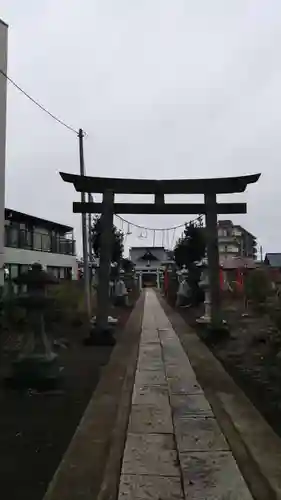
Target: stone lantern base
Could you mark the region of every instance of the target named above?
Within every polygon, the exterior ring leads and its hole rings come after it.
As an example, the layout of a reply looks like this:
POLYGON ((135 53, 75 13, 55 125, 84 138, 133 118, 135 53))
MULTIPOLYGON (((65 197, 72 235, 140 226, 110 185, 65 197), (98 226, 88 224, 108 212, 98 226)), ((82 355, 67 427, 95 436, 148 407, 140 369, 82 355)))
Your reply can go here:
POLYGON ((209 290, 205 290, 205 298, 204 302, 205 310, 203 316, 202 316, 195 321, 200 324, 205 324, 209 325, 211 322, 211 303, 209 290))
POLYGON ((118 319, 111 317, 113 316, 108 316, 107 325, 102 329, 99 328, 96 323, 96 316, 90 320, 90 332, 89 337, 84 338, 84 345, 89 346, 114 346, 116 342, 115 338, 114 338, 113 334, 118 323, 118 319))
POLYGON ((114 346, 116 342, 116 341, 113 335, 114 331, 114 327, 110 325, 101 330, 97 326, 93 326, 91 329, 89 337, 85 338, 83 343, 87 346, 114 346))
POLYGON ((17 360, 13 362, 11 376, 7 379, 11 386, 25 388, 50 389, 56 386, 60 378, 61 372, 61 367, 59 366, 57 354, 52 352, 50 355, 32 353, 32 354, 20 356, 17 360))

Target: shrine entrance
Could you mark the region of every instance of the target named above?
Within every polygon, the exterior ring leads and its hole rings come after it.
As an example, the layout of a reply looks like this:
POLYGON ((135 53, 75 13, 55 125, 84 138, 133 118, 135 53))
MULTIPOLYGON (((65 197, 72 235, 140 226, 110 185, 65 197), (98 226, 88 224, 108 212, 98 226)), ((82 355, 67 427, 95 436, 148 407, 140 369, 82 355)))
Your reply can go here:
POLYGON ((153 287, 158 288, 157 279, 157 271, 154 272, 150 271, 143 271, 142 274, 142 287, 144 288, 149 287, 153 287))
POLYGON ((217 214, 231 214, 246 213, 247 209, 246 203, 217 203, 217 194, 241 193, 245 191, 248 185, 258 181, 260 174, 244 176, 223 178, 165 180, 133 179, 95 177, 65 173, 59 173, 64 182, 72 183, 78 193, 102 193, 103 199, 101 203, 81 201, 73 203, 73 213, 102 213, 101 253, 99 271, 99 283, 97 293, 97 328, 99 332, 106 331, 108 324, 109 298, 109 287, 113 218, 114 214, 200 214, 205 215, 206 225, 206 239, 210 292, 211 328, 219 328, 222 322, 221 313, 218 240, 217 229, 217 214), (154 203, 115 203, 115 194, 154 194, 154 203), (165 203, 165 194, 204 194, 204 203, 165 203))

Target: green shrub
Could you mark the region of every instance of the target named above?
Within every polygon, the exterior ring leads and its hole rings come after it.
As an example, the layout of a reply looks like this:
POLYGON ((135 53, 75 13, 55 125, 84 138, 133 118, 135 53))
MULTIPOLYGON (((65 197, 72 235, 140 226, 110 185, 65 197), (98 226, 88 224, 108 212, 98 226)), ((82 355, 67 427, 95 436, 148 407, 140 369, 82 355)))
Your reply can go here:
POLYGON ((27 323, 27 316, 26 312, 24 308, 18 306, 13 298, 5 298, 2 303, 2 325, 3 329, 11 330, 15 329, 16 330, 21 330, 27 323))
MULTIPOLYGON (((83 322, 86 316, 86 309, 84 291, 84 284, 82 280, 77 281, 68 281, 62 282, 57 285, 49 286, 48 295, 54 298, 54 305, 52 309, 48 314, 48 319, 55 322, 61 321, 71 323, 76 322, 77 324, 83 322)), ((93 290, 92 297, 92 311, 95 306, 95 293, 93 290)))
POLYGON ((244 286, 245 288, 245 295, 247 300, 252 302, 254 306, 259 307, 266 303, 267 299, 270 295, 272 290, 271 283, 268 274, 264 270, 260 269, 255 269, 257 270, 250 271, 245 278, 244 286))

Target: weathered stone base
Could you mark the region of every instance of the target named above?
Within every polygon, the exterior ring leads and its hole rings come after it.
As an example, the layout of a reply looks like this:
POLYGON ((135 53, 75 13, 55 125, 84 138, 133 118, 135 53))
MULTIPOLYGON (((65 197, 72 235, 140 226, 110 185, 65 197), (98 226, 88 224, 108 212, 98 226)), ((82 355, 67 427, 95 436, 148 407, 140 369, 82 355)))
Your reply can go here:
POLYGON ((42 354, 32 354, 18 359, 13 363, 11 373, 6 380, 10 387, 19 388, 28 388, 45 389, 47 390, 55 387, 58 383, 61 376, 61 369, 58 362, 57 354, 53 353, 50 357, 42 354))
POLYGON ((113 335, 114 329, 112 326, 109 326, 105 329, 101 330, 95 327, 91 329, 91 331, 89 337, 85 338, 84 341, 84 345, 87 346, 111 346, 115 345, 116 341, 113 335))

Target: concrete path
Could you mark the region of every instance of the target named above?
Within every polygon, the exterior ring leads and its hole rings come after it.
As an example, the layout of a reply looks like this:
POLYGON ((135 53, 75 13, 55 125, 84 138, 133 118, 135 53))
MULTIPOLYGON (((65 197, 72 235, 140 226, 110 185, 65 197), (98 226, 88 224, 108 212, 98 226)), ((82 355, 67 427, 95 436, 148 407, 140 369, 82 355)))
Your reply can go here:
POLYGON ((219 427, 209 404, 197 380, 194 372, 177 336, 172 327, 154 292, 149 289, 146 294, 138 362, 132 399, 131 412, 121 472, 119 492, 119 500, 248 500, 253 499, 233 457, 226 440, 219 427))

